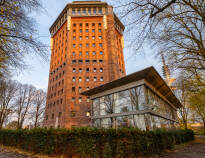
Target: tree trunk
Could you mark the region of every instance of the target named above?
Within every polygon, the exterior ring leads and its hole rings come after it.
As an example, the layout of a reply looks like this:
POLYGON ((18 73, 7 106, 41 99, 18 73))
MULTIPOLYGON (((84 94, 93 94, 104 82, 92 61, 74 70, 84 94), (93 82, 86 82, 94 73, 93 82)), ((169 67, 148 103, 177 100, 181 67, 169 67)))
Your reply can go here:
POLYGON ((205 133, 205 120, 203 120, 203 126, 204 124, 203 130, 204 128, 204 135, 205 133))
POLYGON ((0 123, 0 129, 2 129, 3 125, 4 124, 0 123))
POLYGON ((184 122, 184 126, 186 130, 187 128, 187 121, 186 120, 182 121, 184 122))

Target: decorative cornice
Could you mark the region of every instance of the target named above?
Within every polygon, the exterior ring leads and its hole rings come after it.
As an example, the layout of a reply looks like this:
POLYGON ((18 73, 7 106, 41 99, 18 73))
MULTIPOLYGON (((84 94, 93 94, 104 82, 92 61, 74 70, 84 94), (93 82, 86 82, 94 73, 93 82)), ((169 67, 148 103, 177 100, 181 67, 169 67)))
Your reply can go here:
POLYGON ((117 16, 112 12, 110 12, 110 9, 112 9, 112 6, 108 5, 106 2, 96 1, 75 1, 71 3, 68 3, 63 10, 59 15, 52 25, 49 30, 51 34, 52 37, 66 21, 70 18, 67 17, 82 17, 99 16, 103 16, 104 18, 104 26, 106 29, 105 16, 108 14, 113 14, 114 16, 115 22, 115 26, 117 30, 121 33, 123 32, 125 28, 123 24, 122 24, 117 16), (99 12, 95 13, 88 14, 86 9, 86 14, 85 14, 81 12, 80 14, 76 13, 77 14, 72 14, 72 8, 102 8, 102 12, 100 14, 99 12))

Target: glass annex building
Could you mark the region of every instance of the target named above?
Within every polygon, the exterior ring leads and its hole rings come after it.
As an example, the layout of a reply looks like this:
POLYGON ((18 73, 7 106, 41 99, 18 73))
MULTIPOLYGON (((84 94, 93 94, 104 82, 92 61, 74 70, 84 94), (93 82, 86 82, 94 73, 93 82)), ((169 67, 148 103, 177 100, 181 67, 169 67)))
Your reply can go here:
POLYGON ((182 105, 165 82, 153 67, 148 68, 143 70, 124 77, 84 92, 81 94, 88 96, 93 100, 92 109, 92 116, 91 118, 93 127, 102 128, 100 127, 109 128, 130 127, 134 127, 139 128, 145 130, 151 130, 157 128, 175 128, 175 125, 178 123, 177 118, 177 108, 181 107, 182 105))

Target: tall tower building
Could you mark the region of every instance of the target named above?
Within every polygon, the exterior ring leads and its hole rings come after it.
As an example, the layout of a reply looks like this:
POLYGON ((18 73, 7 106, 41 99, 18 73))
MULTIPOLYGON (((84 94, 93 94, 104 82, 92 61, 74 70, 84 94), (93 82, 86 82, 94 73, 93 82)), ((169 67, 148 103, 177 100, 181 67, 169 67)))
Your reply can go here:
POLYGON ((80 95, 81 92, 111 81, 126 75, 123 53, 124 42, 123 37, 124 26, 113 12, 113 7, 104 2, 98 1, 75 1, 66 5, 66 6, 55 21, 50 28, 51 38, 51 56, 49 78, 46 109, 45 112, 44 127, 66 128, 84 126, 89 126, 90 119, 89 119, 91 104, 90 100, 84 96, 80 95))

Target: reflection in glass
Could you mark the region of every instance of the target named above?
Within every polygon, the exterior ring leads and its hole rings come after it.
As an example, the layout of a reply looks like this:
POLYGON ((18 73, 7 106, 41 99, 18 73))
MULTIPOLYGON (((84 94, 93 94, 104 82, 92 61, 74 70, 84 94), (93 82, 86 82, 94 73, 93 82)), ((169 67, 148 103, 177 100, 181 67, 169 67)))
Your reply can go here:
MULTIPOLYGON (((145 113, 141 110, 150 110, 157 114, 161 115, 164 117, 176 119, 176 113, 172 107, 165 101, 154 92, 149 89, 147 86, 145 90, 144 85, 132 88, 122 91, 111 94, 97 98, 96 97, 93 101, 92 114, 94 117, 103 116, 94 120, 93 121, 93 126, 99 128, 97 127, 112 128, 131 127, 138 128, 144 130, 148 129, 165 128, 169 128, 173 127, 174 123, 166 119, 156 116, 154 116, 149 113, 145 113), (142 114, 135 114, 130 112, 139 112, 142 114)), ((94 72, 96 69, 94 67, 94 72)))
POLYGON ((101 123, 100 119, 97 119, 93 120, 93 126, 96 128, 100 128, 101 127, 101 123))
POLYGON ((100 100, 99 99, 95 99, 93 102, 93 116, 99 116, 100 114, 100 100))

